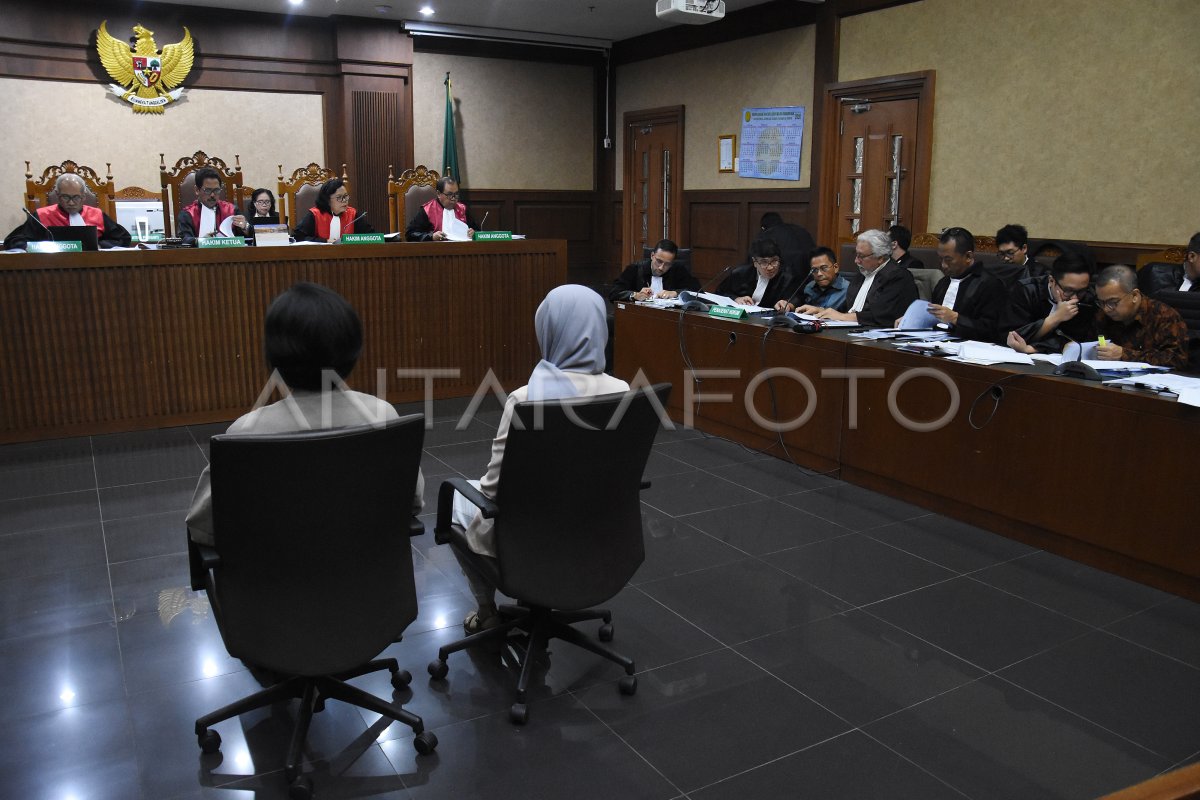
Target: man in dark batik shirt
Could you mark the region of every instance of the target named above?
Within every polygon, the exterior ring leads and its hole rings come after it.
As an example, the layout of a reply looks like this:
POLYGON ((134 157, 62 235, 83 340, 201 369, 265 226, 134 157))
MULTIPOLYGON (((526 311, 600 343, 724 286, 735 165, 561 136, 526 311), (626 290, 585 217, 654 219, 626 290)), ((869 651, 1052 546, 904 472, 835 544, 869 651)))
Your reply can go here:
POLYGON ((1097 334, 1107 340, 1096 352, 1100 360, 1142 361, 1153 365, 1181 368, 1187 365, 1187 329, 1185 323, 1176 310, 1165 304, 1143 295, 1137 287, 1136 273, 1128 266, 1114 265, 1104 269, 1097 278, 1096 287, 1097 300, 1101 310, 1097 323, 1097 334))

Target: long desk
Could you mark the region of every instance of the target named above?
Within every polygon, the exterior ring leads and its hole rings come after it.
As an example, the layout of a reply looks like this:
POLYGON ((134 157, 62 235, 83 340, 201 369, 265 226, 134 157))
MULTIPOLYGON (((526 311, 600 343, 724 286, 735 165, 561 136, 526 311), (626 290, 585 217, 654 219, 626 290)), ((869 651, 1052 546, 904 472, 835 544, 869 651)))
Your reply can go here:
POLYGON ((355 389, 383 394, 393 402, 423 400, 427 385, 422 377, 397 377, 397 369, 459 369, 459 377, 440 376, 432 381, 434 398, 473 395, 489 369, 506 389, 523 383, 540 356, 531 320, 541 297, 566 279, 566 243, 559 240, 507 242, 439 243, 163 250, 0 256, 0 443, 232 419, 246 411, 263 390, 268 375, 262 355, 262 319, 271 298, 298 280, 327 284, 347 298, 362 317, 365 338, 362 356, 349 384, 355 389))
MULTIPOLYGON (((640 369, 648 380, 675 383, 670 413, 678 421, 685 420, 685 396, 719 392, 734 395, 735 402, 702 402, 692 414, 695 427, 783 456, 777 434, 751 418, 740 398, 762 369, 788 367, 805 375, 813 390, 783 373, 774 379, 776 420, 794 419, 815 401, 814 413, 801 427, 781 433, 789 454, 799 464, 824 471, 837 468, 846 480, 1126 577, 1200 600, 1200 537, 1196 533, 1200 502, 1189 487, 1195 455, 1200 452, 1200 410, 1155 396, 1051 376, 1047 367, 977 366, 900 352, 889 344, 854 340, 839 332, 804 335, 754 324, 665 311, 617 303, 615 357, 617 375, 630 381, 640 369), (738 369, 740 375, 694 385, 682 350, 695 370, 738 369), (991 389, 1000 381, 1001 396, 994 413, 991 389), (849 371, 859 376, 855 382, 829 369, 849 371), (970 406, 982 394, 971 419, 970 406), (952 394, 960 399, 952 414, 952 394)), ((763 382, 753 396, 760 417, 772 417, 763 382)))

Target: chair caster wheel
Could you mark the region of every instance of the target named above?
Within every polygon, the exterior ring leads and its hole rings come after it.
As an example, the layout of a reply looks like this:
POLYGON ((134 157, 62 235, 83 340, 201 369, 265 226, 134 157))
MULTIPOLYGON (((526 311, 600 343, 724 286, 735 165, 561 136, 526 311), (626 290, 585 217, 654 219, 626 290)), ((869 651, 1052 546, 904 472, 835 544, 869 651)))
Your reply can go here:
POLYGON ((288 797, 292 800, 311 800, 313 793, 312 781, 308 777, 300 776, 294 779, 289 788, 288 797))
POLYGON ((427 755, 434 752, 438 744, 438 740, 435 734, 429 731, 424 731, 415 737, 414 742, 414 747, 419 755, 427 755))
POLYGON ((628 675, 621 678, 618 683, 619 690, 622 695, 630 696, 635 694, 637 689, 637 677, 628 675))
POLYGON ((599 630, 598 637, 601 642, 611 642, 613 638, 613 626, 610 624, 603 624, 599 630))
POLYGON ((207 729, 202 733, 197 735, 198 744, 204 754, 210 754, 218 752, 220 748, 221 742, 220 734, 216 731, 211 729, 207 729))
POLYGON ((442 680, 448 675, 448 665, 446 661, 442 660, 438 660, 430 662, 427 668, 430 676, 436 680, 442 680))
POLYGON ((391 684, 393 688, 399 690, 408 687, 412 680, 412 674, 407 670, 399 670, 391 675, 391 684))
POLYGON ((514 724, 523 725, 528 721, 528 709, 526 704, 522 703, 514 703, 510 709, 510 719, 514 724))

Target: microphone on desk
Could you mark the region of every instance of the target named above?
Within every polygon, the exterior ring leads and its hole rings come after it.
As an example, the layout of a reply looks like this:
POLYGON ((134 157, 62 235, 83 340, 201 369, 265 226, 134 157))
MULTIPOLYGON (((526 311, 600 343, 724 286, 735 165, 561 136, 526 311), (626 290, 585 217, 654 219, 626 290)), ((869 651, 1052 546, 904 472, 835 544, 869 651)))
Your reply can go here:
POLYGON ((479 230, 485 230, 486 220, 491 211, 486 211, 480 223, 479 230))
POLYGON ((368 212, 365 210, 361 213, 350 222, 349 225, 352 226, 359 221, 366 217, 368 212))
POLYGON ((1092 381, 1101 381, 1103 377, 1092 367, 1084 363, 1082 359, 1082 345, 1060 329, 1058 333, 1078 347, 1078 354, 1075 360, 1061 362, 1054 370, 1052 374, 1058 376, 1072 377, 1092 381))
POLYGON ((50 241, 56 241, 53 233, 47 225, 35 214, 31 212, 22 205, 22 211, 48 234, 50 241))
POLYGON ((724 269, 704 284, 698 292, 682 291, 679 294, 679 298, 684 301, 681 307, 681 311, 694 311, 707 312, 711 305, 699 299, 698 295, 704 293, 714 284, 727 273, 734 269, 738 265, 729 265, 724 269))

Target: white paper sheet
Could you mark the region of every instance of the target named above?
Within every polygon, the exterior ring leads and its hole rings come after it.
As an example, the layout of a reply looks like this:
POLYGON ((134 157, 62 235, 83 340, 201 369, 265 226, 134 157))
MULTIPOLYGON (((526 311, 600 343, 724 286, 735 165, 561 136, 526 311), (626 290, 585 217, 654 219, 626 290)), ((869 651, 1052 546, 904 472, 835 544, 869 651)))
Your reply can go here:
POLYGON ((448 220, 443 219, 443 230, 448 240, 455 241, 470 241, 470 237, 468 234, 469 227, 464 223, 456 218, 452 218, 448 220))

